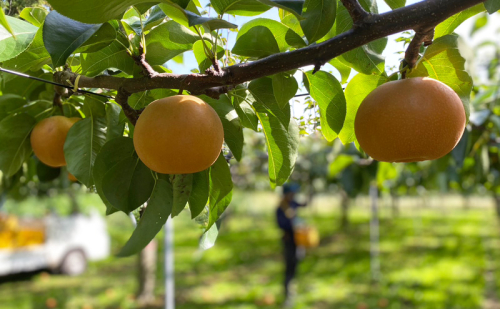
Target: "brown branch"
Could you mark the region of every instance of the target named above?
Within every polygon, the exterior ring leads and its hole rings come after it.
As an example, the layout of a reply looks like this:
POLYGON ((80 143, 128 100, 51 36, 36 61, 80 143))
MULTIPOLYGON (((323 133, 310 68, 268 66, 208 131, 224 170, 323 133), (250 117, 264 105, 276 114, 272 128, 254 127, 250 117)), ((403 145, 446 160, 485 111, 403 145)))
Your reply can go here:
POLYGON ((156 72, 146 60, 145 57, 146 56, 142 47, 139 50, 140 55, 138 56, 132 56, 132 57, 138 66, 141 67, 145 76, 151 78, 160 73, 156 72))
POLYGON ((343 2, 342 3, 349 13, 353 21, 353 25, 356 26, 364 21, 369 15, 369 13, 364 10, 364 9, 357 0, 340 0, 343 2))
MULTIPOLYGON (((447 18, 474 5, 484 2, 484 0, 427 0, 386 13, 370 15, 361 22, 358 26, 327 41, 289 52, 277 54, 255 61, 223 68, 221 74, 189 74, 185 75, 166 73, 159 73, 151 77, 124 78, 109 76, 86 77, 82 76, 79 83, 80 87, 117 89, 121 89, 128 94, 161 88, 172 89, 181 89, 198 94, 215 93, 220 92, 222 88, 214 88, 244 83, 255 79, 306 66, 324 63, 346 52, 386 36, 411 29, 431 29, 447 18), (191 75, 189 83, 185 82, 186 78, 191 75)), ((77 74, 71 73, 69 80, 73 83, 77 74)))
POLYGON ((120 88, 117 93, 115 97, 115 101, 121 106, 123 111, 125 115, 134 126, 135 126, 140 114, 140 112, 134 109, 128 104, 128 100, 131 94, 126 91, 122 88, 120 88))
POLYGON ((409 70, 414 68, 417 62, 422 44, 425 46, 431 45, 434 37, 434 27, 429 29, 421 30, 416 30, 415 36, 410 43, 406 51, 405 56, 405 60, 407 64, 409 70))
POLYGON ((61 94, 60 95, 57 91, 56 93, 55 91, 53 101, 53 106, 59 108, 62 114, 63 115, 64 115, 62 103, 61 94))

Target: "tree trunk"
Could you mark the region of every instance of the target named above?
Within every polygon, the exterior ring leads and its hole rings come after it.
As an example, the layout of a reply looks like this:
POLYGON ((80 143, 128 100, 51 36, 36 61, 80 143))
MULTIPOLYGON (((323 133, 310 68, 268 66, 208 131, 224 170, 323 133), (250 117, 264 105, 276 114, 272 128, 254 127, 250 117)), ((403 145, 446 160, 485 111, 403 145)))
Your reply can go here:
POLYGON ((470 195, 464 195, 463 198, 463 209, 465 210, 469 210, 470 208, 470 195))
POLYGON ((500 195, 496 195, 494 196, 495 202, 495 208, 497 216, 500 218, 500 195))
POLYGON ((156 277, 157 257, 157 240, 153 240, 140 252, 138 261, 139 265, 139 273, 138 277, 139 281, 139 287, 137 295, 137 302, 142 306, 151 304, 155 301, 155 297, 154 293, 156 277))
POLYGON ((341 193, 341 226, 342 228, 346 228, 349 224, 349 205, 350 199, 348 195, 345 191, 342 190, 341 193))
POLYGON ((392 190, 390 191, 391 199, 391 214, 393 218, 399 217, 400 212, 399 209, 399 198, 395 192, 392 190))

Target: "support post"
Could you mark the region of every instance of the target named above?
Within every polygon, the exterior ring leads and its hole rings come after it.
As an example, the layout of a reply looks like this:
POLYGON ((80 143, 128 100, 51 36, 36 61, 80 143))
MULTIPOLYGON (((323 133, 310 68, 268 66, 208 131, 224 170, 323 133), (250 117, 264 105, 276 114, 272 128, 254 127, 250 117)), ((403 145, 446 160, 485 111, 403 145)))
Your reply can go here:
POLYGON ((174 236, 173 221, 170 217, 166 222, 165 227, 164 247, 165 253, 164 267, 165 283, 165 309, 175 309, 175 295, 174 266, 174 259, 173 242, 174 236))
POLYGON ((378 189, 376 183, 372 183, 370 186, 369 194, 371 202, 371 209, 370 232, 370 252, 371 258, 370 263, 372 278, 373 282, 378 282, 380 278, 380 270, 379 247, 379 229, 378 206, 378 189))

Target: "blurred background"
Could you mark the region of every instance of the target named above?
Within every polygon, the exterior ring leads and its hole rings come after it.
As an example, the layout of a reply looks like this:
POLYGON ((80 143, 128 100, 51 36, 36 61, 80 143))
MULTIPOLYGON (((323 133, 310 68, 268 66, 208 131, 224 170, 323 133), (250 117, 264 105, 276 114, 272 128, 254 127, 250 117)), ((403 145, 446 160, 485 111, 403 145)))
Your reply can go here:
MULTIPOLYGON (((461 50, 474 81, 470 122, 459 145, 448 155, 436 161, 405 164, 377 163, 367 159, 352 145, 342 145, 338 140, 328 144, 317 131, 318 117, 317 106, 306 96, 293 102, 294 114, 300 123, 302 132, 298 161, 290 181, 301 185, 297 199, 300 203, 313 199, 308 207, 299 210, 299 217, 319 231, 319 247, 308 249, 298 269, 296 308, 402 308, 471 308, 500 309, 500 62, 500 27, 498 14, 478 15, 456 30, 463 38, 461 50)), ((0 195, 0 309, 49 308, 163 308, 165 291, 163 231, 140 257, 119 258, 114 256, 128 239, 134 228, 131 218, 121 212, 105 217, 105 209, 96 194, 68 179, 66 171, 55 176, 48 169, 45 174, 50 183, 33 175, 21 175, 14 186, 2 179, 0 195)), ((274 191, 269 186, 264 136, 246 129, 244 154, 242 162, 230 161, 235 189, 233 201, 220 222, 218 237, 214 247, 204 251, 200 246, 201 229, 186 209, 174 222, 175 296, 177 308, 281 308, 283 272, 281 233, 276 225, 275 212, 281 197, 280 187, 274 191)), ((402 56, 394 53, 403 49, 412 33, 405 33, 391 38, 387 54, 395 67, 402 56)), ((16 16, 16 8, 38 4, 44 1, 14 1, 11 10, 8 1, 2 1, 6 12, 16 16)), ((171 61, 168 65, 177 72, 190 71, 188 54, 178 63, 171 61)), ((268 17, 277 17, 277 11, 271 10, 268 17)), ((43 169, 43 164, 29 162, 43 169)))

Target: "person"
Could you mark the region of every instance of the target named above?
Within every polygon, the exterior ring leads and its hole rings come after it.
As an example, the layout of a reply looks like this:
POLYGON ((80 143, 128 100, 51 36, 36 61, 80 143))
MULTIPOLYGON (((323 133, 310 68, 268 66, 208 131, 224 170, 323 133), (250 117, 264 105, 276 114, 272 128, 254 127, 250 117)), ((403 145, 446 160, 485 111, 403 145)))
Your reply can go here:
POLYGON ((297 266, 299 261, 296 242, 294 236, 294 226, 297 220, 297 208, 306 206, 306 204, 299 203, 295 200, 295 196, 301 187, 297 184, 285 184, 283 187, 283 193, 282 198, 276 212, 277 223, 279 228, 283 231, 283 235, 282 240, 285 265, 284 283, 285 307, 291 307, 293 300, 292 301, 293 296, 290 290, 292 281, 295 278, 297 266))

